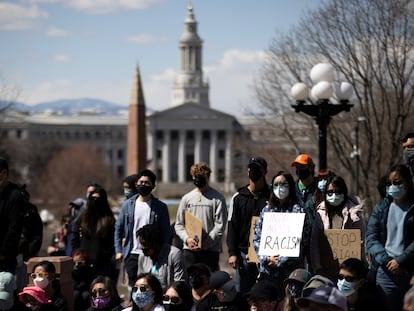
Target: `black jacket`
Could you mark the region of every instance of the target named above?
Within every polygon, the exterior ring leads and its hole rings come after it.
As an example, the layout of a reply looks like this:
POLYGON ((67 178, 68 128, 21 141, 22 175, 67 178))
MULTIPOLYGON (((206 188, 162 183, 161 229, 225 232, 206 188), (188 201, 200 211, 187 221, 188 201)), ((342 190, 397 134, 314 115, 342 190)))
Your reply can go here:
POLYGON ((270 188, 266 185, 256 196, 245 186, 239 189, 237 193, 233 197, 230 204, 228 223, 227 243, 229 254, 229 256, 238 256, 240 251, 246 253, 247 253, 249 245, 249 238, 251 222, 251 218, 254 216, 259 216, 261 211, 266 205, 270 196, 270 188))
POLYGON ((22 231, 22 220, 26 205, 17 185, 10 183, 5 187, 4 192, 0 192, 0 271, 8 271, 14 274, 16 266, 16 257, 18 253, 18 246, 22 231))

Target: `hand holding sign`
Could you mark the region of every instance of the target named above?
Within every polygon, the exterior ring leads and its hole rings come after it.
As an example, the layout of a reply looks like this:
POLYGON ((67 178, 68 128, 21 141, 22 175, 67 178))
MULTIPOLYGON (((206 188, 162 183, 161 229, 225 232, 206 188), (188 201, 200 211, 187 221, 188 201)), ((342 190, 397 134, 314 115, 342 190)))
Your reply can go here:
POLYGON ((269 212, 264 213, 262 229, 262 233, 260 241, 259 255, 275 256, 276 255, 290 257, 299 257, 301 240, 305 215, 304 213, 282 213, 269 212))

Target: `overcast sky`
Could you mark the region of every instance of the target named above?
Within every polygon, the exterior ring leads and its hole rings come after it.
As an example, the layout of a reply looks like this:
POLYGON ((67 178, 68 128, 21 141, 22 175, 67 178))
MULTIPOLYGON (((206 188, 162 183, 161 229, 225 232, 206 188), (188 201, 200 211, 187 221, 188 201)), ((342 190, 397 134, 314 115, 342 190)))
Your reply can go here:
MULTIPOLYGON (((184 20, 187 15, 188 0, 16 0, 0 1, 0 74, 7 83, 17 86, 22 91, 19 101, 30 104, 60 99, 89 97, 106 100, 122 105, 128 105, 136 63, 140 65, 146 105, 152 109, 159 110, 170 107, 172 85, 179 66, 178 41, 183 31, 184 20)), ((258 71, 265 52, 277 30, 288 31, 292 25, 297 23, 304 12, 319 6, 320 0, 191 0, 198 25, 198 32, 203 41, 203 63, 204 77, 210 82, 210 104, 212 108, 238 115, 243 113, 245 105, 253 105, 252 92, 250 86, 258 71)))

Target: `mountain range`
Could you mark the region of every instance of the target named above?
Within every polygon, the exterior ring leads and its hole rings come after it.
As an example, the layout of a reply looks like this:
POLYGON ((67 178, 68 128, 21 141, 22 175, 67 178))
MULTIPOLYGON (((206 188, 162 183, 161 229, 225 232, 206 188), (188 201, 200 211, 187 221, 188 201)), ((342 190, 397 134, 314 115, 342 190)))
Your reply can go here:
POLYGON ((78 99, 63 99, 47 102, 43 102, 33 105, 29 105, 18 102, 13 103, 13 110, 23 111, 32 114, 47 113, 51 113, 60 115, 71 116, 83 114, 93 114, 105 116, 113 116, 124 115, 128 113, 128 107, 112 103, 104 100, 89 98, 82 98, 78 99))

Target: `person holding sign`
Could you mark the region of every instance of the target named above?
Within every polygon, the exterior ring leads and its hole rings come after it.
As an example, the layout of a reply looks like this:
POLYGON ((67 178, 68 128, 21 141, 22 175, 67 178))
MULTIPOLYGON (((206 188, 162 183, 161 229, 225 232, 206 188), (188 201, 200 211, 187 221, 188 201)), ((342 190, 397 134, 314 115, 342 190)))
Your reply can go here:
MULTIPOLYGON (((362 207, 357 203, 355 199, 348 196, 348 188, 343 178, 339 176, 333 176, 328 179, 325 190, 325 200, 318 205, 315 220, 312 230, 310 247, 311 253, 311 262, 314 273, 323 275, 336 282, 337 273, 339 268, 338 255, 335 255, 329 243, 325 230, 330 229, 359 229, 361 238, 365 236, 365 223, 362 214, 362 207)), ((365 250, 363 241, 361 241, 361 255, 364 259, 365 250)), ((348 247, 346 244, 344 247, 348 247)))
POLYGON ((243 293, 248 292, 256 281, 258 273, 257 264, 249 260, 248 254, 250 245, 250 230, 253 216, 259 216, 261 211, 266 205, 270 195, 270 190, 266 181, 267 165, 266 160, 261 157, 253 157, 248 161, 247 171, 249 178, 249 184, 238 189, 237 193, 233 195, 230 203, 228 223, 227 243, 229 255, 228 263, 234 269, 236 269, 236 278, 238 285, 238 290, 243 293))
POLYGON ((366 238, 368 251, 373 257, 372 267, 376 269, 376 282, 380 289, 387 306, 387 310, 401 310, 403 298, 405 293, 408 289, 411 276, 414 274, 414 194, 412 177, 409 168, 403 164, 391 167, 387 175, 386 191, 388 196, 374 207, 368 221, 366 238))
MULTIPOLYGON (((295 185, 292 175, 286 172, 280 171, 272 178, 272 192, 270 196, 268 205, 263 208, 255 228, 253 243, 256 252, 260 262, 259 270, 260 274, 259 279, 268 279, 274 283, 277 288, 278 292, 282 295, 281 300, 284 294, 284 280, 296 269, 304 266, 304 255, 301 251, 298 257, 289 257, 280 255, 280 250, 282 247, 283 240, 278 241, 280 245, 279 249, 272 252, 272 255, 262 255, 260 252, 260 247, 263 242, 261 239, 268 239, 267 235, 262 234, 262 230, 265 214, 277 212, 282 213, 304 213, 303 209, 297 202, 295 192, 295 185)), ((293 236, 291 242, 285 242, 292 245, 300 241, 300 236, 297 242, 293 242, 293 236)), ((277 241, 272 241, 268 243, 274 244, 277 241)))
POLYGON ((227 210, 225 197, 207 183, 212 172, 207 163, 202 162, 193 165, 190 170, 194 185, 197 186, 193 190, 183 196, 180 202, 176 217, 175 228, 176 233, 184 243, 183 252, 186 265, 189 266, 196 263, 205 263, 214 271, 218 270, 219 255, 221 248, 221 241, 224 233, 227 216, 227 210), (186 224, 185 212, 189 213, 201 222, 202 227, 201 236, 195 235, 191 237, 189 227, 194 225, 190 223, 186 224))

